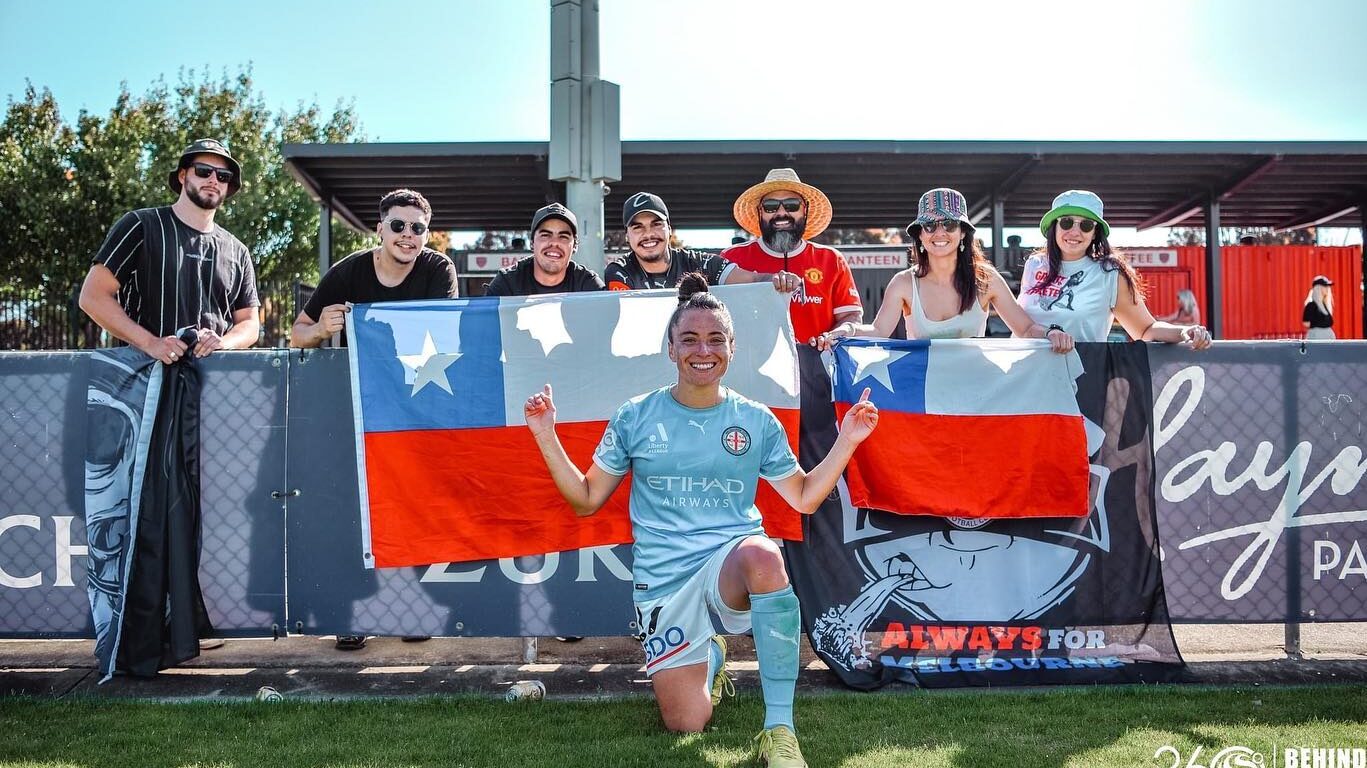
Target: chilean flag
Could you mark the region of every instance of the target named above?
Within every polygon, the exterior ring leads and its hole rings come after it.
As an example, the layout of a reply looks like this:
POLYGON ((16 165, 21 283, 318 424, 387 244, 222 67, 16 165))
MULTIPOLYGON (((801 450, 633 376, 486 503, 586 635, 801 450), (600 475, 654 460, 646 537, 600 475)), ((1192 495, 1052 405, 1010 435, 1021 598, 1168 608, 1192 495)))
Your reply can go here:
MULTIPOLYGON (((520 556, 631 542, 627 481, 597 515, 579 519, 563 501, 523 420, 523 402, 549 382, 554 389, 559 435, 573 463, 585 470, 611 416, 628 398, 676 381, 676 368, 666 355, 665 327, 677 304, 676 292, 657 290, 357 304, 347 318, 361 504, 364 561, 367 567, 390 567, 520 556)), ((737 332, 736 353, 723 384, 770 407, 788 431, 790 442, 796 447, 798 420, 798 373, 786 298, 766 283, 713 289, 729 306, 737 332)), ((799 516, 763 483, 759 500, 771 536, 801 539, 799 516)))
POLYGON ((881 414, 878 428, 856 451, 846 473, 853 505, 901 513, 967 518, 1085 517, 1089 509, 1089 470, 1084 424, 1074 394, 1074 379, 1081 371, 1077 354, 1057 355, 1043 341, 1018 339, 906 341, 856 338, 840 342, 834 349, 833 387, 837 418, 842 418, 867 386, 881 414))

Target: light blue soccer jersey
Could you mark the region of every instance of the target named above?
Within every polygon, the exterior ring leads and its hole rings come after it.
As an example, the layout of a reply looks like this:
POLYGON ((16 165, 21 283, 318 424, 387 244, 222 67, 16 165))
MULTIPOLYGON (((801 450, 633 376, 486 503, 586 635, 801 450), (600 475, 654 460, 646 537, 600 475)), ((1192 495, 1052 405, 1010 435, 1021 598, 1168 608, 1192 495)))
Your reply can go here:
POLYGON ((739 536, 763 533, 762 518, 754 503, 759 479, 781 480, 799 468, 782 426, 768 408, 726 389, 723 402, 708 409, 694 409, 678 404, 667 387, 635 397, 622 405, 612 417, 593 457, 601 470, 619 476, 633 472, 629 509, 633 527, 633 575, 637 599, 652 599, 673 592, 687 580, 717 548, 739 536))

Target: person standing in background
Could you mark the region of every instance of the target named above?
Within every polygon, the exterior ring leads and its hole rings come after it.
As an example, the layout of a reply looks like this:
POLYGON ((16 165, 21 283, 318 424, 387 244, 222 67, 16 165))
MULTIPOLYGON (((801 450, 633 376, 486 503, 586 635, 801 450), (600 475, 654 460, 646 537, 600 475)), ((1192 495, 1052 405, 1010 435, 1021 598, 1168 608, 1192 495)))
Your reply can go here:
POLYGON ((1303 308, 1302 320, 1306 340, 1334 340, 1336 336, 1332 328, 1333 322, 1333 300, 1331 287, 1334 282, 1324 275, 1317 275, 1312 281, 1312 285, 1303 308))

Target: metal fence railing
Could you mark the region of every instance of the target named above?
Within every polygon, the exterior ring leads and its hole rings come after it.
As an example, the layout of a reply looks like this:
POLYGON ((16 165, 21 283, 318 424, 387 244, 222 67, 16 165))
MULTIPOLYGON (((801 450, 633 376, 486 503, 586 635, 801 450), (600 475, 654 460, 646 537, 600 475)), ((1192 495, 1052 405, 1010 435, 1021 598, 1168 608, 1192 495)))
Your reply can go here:
MULTIPOLYGON (((30 351, 76 349, 91 349, 113 346, 117 343, 79 308, 79 286, 74 286, 69 293, 47 290, 0 287, 0 350, 21 350, 30 351)), ((314 287, 296 281, 259 284, 261 332, 257 347, 288 347, 290 329, 297 314, 312 293, 314 287)))

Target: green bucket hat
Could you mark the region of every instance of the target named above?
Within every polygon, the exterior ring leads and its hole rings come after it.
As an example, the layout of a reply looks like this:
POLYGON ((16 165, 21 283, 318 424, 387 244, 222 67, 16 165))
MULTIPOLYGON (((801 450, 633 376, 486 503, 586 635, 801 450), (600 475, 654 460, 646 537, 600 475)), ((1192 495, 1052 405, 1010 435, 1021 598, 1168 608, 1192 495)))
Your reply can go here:
POLYGON ((1055 197, 1051 210, 1040 220, 1040 232, 1047 236, 1049 227, 1059 218, 1065 216, 1077 216, 1098 222, 1104 235, 1110 237, 1110 227, 1103 217, 1103 203, 1095 193, 1084 190, 1068 190, 1055 197))

